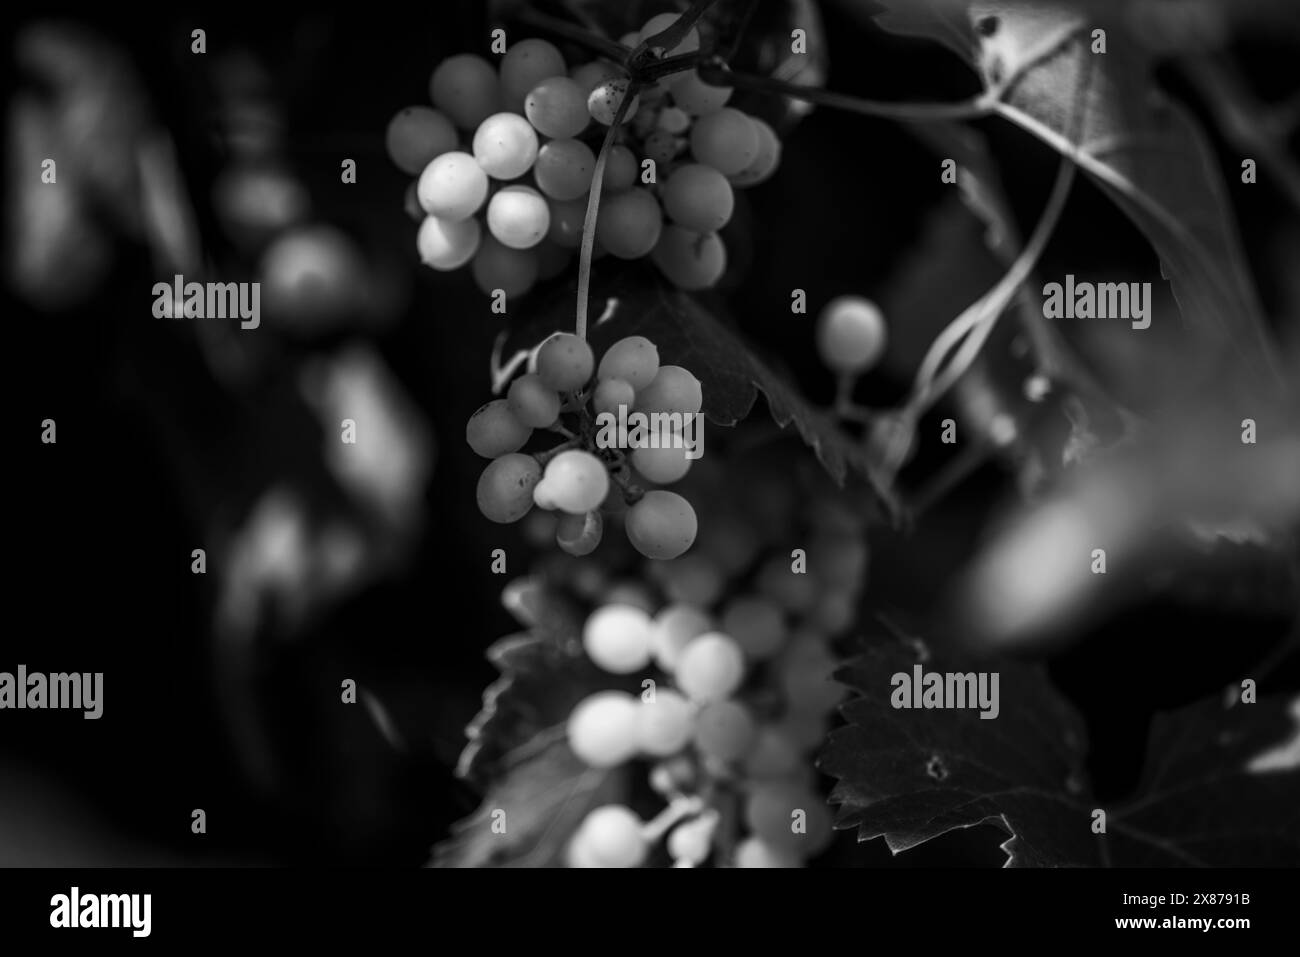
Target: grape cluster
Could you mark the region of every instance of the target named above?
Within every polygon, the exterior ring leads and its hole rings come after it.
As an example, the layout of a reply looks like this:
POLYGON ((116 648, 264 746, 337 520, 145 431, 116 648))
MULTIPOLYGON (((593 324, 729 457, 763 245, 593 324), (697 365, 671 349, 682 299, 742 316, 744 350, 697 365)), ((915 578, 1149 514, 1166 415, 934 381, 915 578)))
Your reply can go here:
POLYGON ((573 589, 594 603, 580 636, 587 658, 604 672, 641 681, 641 697, 614 688, 593 693, 574 706, 566 726, 573 753, 592 768, 609 768, 633 761, 646 762, 649 788, 668 804, 658 818, 645 822, 629 806, 607 805, 593 810, 571 837, 567 857, 572 866, 626 867, 647 864, 660 837, 674 866, 798 867, 827 848, 832 836, 830 815, 810 765, 843 690, 830 679, 835 663, 830 642, 852 626, 868 558, 862 516, 831 493, 794 502, 780 489, 788 474, 759 475, 744 502, 717 488, 695 551, 674 561, 645 563, 634 578, 610 579, 610 562, 564 560, 573 589))
POLYGON ((497 523, 513 523, 524 517, 534 505, 559 514, 553 537, 563 551, 578 556, 590 554, 601 542, 606 519, 622 522, 629 541, 644 557, 672 560, 687 551, 695 541, 698 519, 685 497, 662 488, 644 488, 672 484, 685 476, 692 464, 686 442, 671 442, 672 435, 660 435, 657 448, 631 442, 624 422, 637 413, 677 426, 702 412, 702 385, 688 370, 676 365, 660 365, 657 346, 643 336, 630 336, 612 344, 597 365, 589 343, 575 335, 559 332, 543 342, 530 358, 529 371, 512 381, 504 399, 493 400, 478 409, 467 423, 466 440, 475 453, 491 460, 478 481, 477 503, 484 516, 497 523), (537 455, 521 452, 536 430, 552 430, 569 440, 537 455))
MULTIPOLYGON (((386 140, 389 155, 402 170, 417 176, 406 205, 421 221, 416 244, 423 263, 448 272, 469 264, 476 283, 488 295, 499 289, 510 297, 525 294, 537 281, 562 273, 581 240, 599 144, 628 92, 629 78, 622 67, 604 59, 568 68, 560 51, 546 40, 528 39, 512 44, 496 69, 479 55, 461 54, 442 61, 433 73, 429 87, 434 108, 415 106, 401 110, 389 123, 386 140)), ((712 287, 725 271, 728 254, 718 231, 730 220, 734 206, 733 188, 758 185, 774 173, 780 160, 781 144, 769 124, 726 105, 732 90, 705 84, 694 70, 671 75, 645 88, 631 103, 606 161, 593 252, 628 259, 650 258, 670 281, 686 290, 712 287), (648 175, 646 160, 653 160, 654 176, 648 175)), ((620 41, 630 49, 668 28, 678 16, 663 13, 620 41)), ((671 56, 699 50, 700 38, 693 28, 671 56)))

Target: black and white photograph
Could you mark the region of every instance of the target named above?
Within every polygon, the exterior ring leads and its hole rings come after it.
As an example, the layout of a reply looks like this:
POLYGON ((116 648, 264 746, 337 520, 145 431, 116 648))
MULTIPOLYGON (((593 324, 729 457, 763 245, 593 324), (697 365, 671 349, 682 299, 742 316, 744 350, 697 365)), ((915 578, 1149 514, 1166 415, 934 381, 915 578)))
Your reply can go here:
MULTIPOLYGON (((29 895, 0 905, 6 927, 79 944, 203 936, 164 896, 199 880, 215 895, 322 879, 397 887, 412 900, 511 893, 703 894, 689 879, 465 876, 466 869, 773 869, 870 874, 697 878, 749 908, 788 893, 824 903, 871 886, 877 909, 931 921, 908 887, 1015 896, 1025 921, 1114 940, 1246 939, 1292 926, 1272 886, 1293 888, 1300 848, 1300 7, 1294 0, 446 0, 420 5, 15 7, 5 28, 3 259, 9 421, 7 618, 0 641, 0 881, 29 895)), ((371 922, 362 903, 339 920, 371 922)))

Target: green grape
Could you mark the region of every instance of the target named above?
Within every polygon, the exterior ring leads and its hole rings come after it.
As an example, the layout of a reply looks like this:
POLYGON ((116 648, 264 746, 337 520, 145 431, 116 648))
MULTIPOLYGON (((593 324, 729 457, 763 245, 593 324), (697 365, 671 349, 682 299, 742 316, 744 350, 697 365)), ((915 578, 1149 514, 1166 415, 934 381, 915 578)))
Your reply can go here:
POLYGON ((718 87, 706 83, 700 78, 697 70, 689 70, 676 75, 671 80, 671 91, 675 105, 687 113, 697 117, 704 116, 723 108, 730 98, 733 90, 729 87, 718 87))
POLYGON ((679 866, 699 866, 709 857, 720 816, 716 810, 710 808, 697 817, 678 825, 669 835, 666 845, 669 854, 679 866))
POLYGON ((798 857, 780 849, 755 836, 750 836, 737 843, 734 855, 734 865, 738 868, 798 868, 802 866, 798 857))
POLYGON ((549 207, 546 200, 538 191, 526 186, 506 186, 495 193, 489 203, 486 217, 489 230, 498 241, 513 249, 529 249, 539 244, 546 236, 549 229, 549 207))
POLYGON ((548 462, 542 481, 538 483, 534 495, 537 504, 546 509, 558 509, 571 514, 583 514, 599 507, 609 490, 609 477, 605 465, 588 451, 574 449, 562 452, 548 462))
POLYGON ((692 122, 691 116, 677 106, 666 107, 660 112, 657 123, 659 129, 675 136, 683 135, 690 129, 692 122))
POLYGON ((600 543, 603 533, 603 517, 597 509, 582 515, 563 514, 557 521, 554 536, 556 543, 565 553, 576 556, 584 556, 590 554, 600 543))
POLYGON ((748 657, 755 660, 770 658, 780 650, 786 639, 786 625, 783 612, 775 603, 763 597, 751 595, 742 595, 732 600, 724 610, 721 625, 723 631, 734 638, 748 657))
POLYGON ((765 724, 758 729, 753 746, 745 759, 745 771, 748 776, 755 779, 781 778, 797 772, 803 761, 801 751, 793 737, 779 725, 765 724))
POLYGON ((647 255, 657 243, 663 223, 660 205, 648 189, 634 188, 604 198, 596 223, 596 237, 610 253, 620 259, 635 259, 647 255))
POLYGON ((454 151, 439 155, 425 167, 417 182, 417 193, 421 207, 429 214, 450 221, 461 221, 470 218, 483 203, 488 191, 488 178, 473 157, 464 152, 454 151))
POLYGON ((547 238, 563 249, 576 249, 580 246, 585 220, 587 202, 585 198, 573 201, 550 201, 550 226, 547 238))
MULTIPOLYGON (((547 547, 555 541, 558 518, 554 513, 538 510, 532 510, 523 520, 521 526, 524 538, 533 547, 539 549, 547 547)), ((503 592, 502 601, 506 605, 506 596, 503 592)), ((505 587, 510 588, 512 583, 505 587)))
POLYGON ((466 428, 467 442, 475 453, 486 458, 493 459, 510 452, 517 452, 529 439, 533 430, 519 421, 510 410, 506 399, 495 399, 480 407, 469 419, 466 428))
POLYGON ((614 767, 632 758, 637 750, 637 736, 640 716, 638 699, 623 691, 602 691, 586 697, 574 707, 567 721, 566 730, 569 745, 575 755, 587 765, 597 768, 614 767))
POLYGON ((602 381, 608 379, 621 379, 637 390, 644 388, 652 382, 659 369, 658 351, 655 345, 643 336, 630 336, 619 340, 607 349, 598 366, 597 378, 602 381))
POLYGON ((750 117, 741 111, 728 107, 698 118, 690 133, 691 150, 696 160, 717 170, 725 176, 732 176, 741 172, 758 158, 760 147, 760 133, 750 117))
POLYGON ((678 288, 688 291, 700 291, 714 286, 726 271, 727 259, 725 244, 717 234, 696 232, 675 224, 667 224, 663 230, 658 243, 651 254, 651 259, 664 275, 678 288))
POLYGON ((597 86, 608 80, 626 76, 620 69, 604 61, 593 61, 576 67, 570 72, 570 76, 578 86, 584 97, 584 109, 586 99, 597 86))
POLYGON ((588 656, 597 667, 614 674, 628 674, 642 670, 648 665, 651 655, 651 622, 647 613, 640 608, 622 604, 607 604, 591 613, 584 626, 582 636, 583 647, 588 656))
POLYGON ((746 188, 761 184, 772 176, 779 166, 781 157, 781 143, 774 130, 762 118, 750 117, 758 133, 759 143, 758 153, 752 162, 738 173, 732 175, 728 178, 734 185, 746 188))
POLYGON ((705 704, 696 716, 695 743, 701 753, 716 760, 730 763, 741 759, 753 745, 756 732, 756 726, 748 708, 739 702, 732 700, 723 700, 705 704))
POLYGON ((546 79, 567 75, 567 67, 561 54, 553 44, 541 39, 529 38, 510 45, 500 64, 500 82, 502 99, 508 109, 518 114, 524 112, 526 98, 531 91, 546 79))
MULTIPOLYGON (((594 88, 588 98, 587 105, 590 116, 603 126, 611 126, 629 89, 629 81, 625 79, 611 79, 603 82, 594 88)), ((639 97, 634 95, 623 119, 634 116, 639 106, 639 97)))
POLYGON ((491 115, 480 124, 473 137, 472 148, 474 158, 487 174, 498 180, 510 180, 521 176, 531 168, 537 156, 539 148, 536 132, 526 119, 514 113, 503 112, 491 115))
MULTIPOLYGON (((491 236, 486 236, 473 261, 472 271, 476 284, 485 294, 492 295, 499 289, 508 297, 520 296, 529 291, 537 280, 539 265, 537 256, 533 250, 516 250, 506 246, 491 236)), ((470 220, 474 225, 478 226, 477 220, 470 220)))
POLYGON ((524 114, 538 132, 548 137, 559 139, 575 137, 585 129, 590 120, 586 105, 588 92, 568 76, 557 76, 548 77, 532 89, 525 99, 524 114))
POLYGON ((652 412, 680 413, 689 415, 699 413, 702 407, 702 388, 698 379, 684 367, 673 365, 661 365, 651 383, 637 392, 636 411, 652 412))
POLYGON ((558 420, 560 409, 560 399, 556 391, 547 387, 537 374, 525 374, 512 382, 507 394, 507 399, 510 411, 520 423, 531 428, 548 428, 558 420))
POLYGON ((629 540, 635 549, 647 558, 665 560, 674 559, 685 553, 694 541, 698 528, 696 516, 689 502, 681 496, 665 490, 656 489, 647 492, 638 502, 629 509, 625 518, 625 530, 629 540))
POLYGON ((537 374, 548 387, 557 392, 572 392, 581 389, 592 377, 594 366, 594 358, 590 345, 583 339, 571 333, 556 333, 543 343, 537 352, 537 374))
POLYGON ((668 601, 708 608, 720 598, 727 585, 726 579, 718 565, 706 555, 693 553, 682 557, 672 562, 658 563, 652 567, 661 570, 660 585, 668 601))
POLYGON ((678 688, 690 698, 699 703, 708 703, 727 699, 738 689, 744 677, 745 667, 743 652, 735 640, 720 632, 709 632, 691 639, 676 657, 675 678, 678 688))
POLYGON ((571 839, 569 861, 571 866, 611 868, 625 868, 640 867, 648 853, 648 842, 643 835, 644 823, 627 807, 620 805, 605 805, 590 812, 571 839))
POLYGON ((472 130, 498 109, 500 89, 496 70, 483 58, 470 54, 460 54, 442 61, 433 73, 430 82, 430 97, 435 106, 450 118, 461 129, 472 130))
POLYGON ((450 271, 461 267, 481 249, 482 233, 478 220, 472 219, 456 222, 442 220, 433 216, 427 216, 417 232, 417 250, 423 263, 439 271, 450 271))
POLYGON ((887 330, 883 315, 875 304, 861 296, 842 296, 830 301, 819 314, 816 335, 817 349, 824 363, 833 370, 845 374, 860 374, 870 369, 880 360, 886 350, 887 330))
POLYGON ((677 136, 662 130, 655 130, 644 139, 644 150, 647 157, 655 162, 657 168, 666 167, 676 159, 683 141, 677 136))
POLYGON ((556 139, 548 142, 541 147, 534 166, 534 176, 541 191, 553 200, 570 201, 584 196, 590 189, 595 163, 595 156, 585 143, 574 139, 556 139))
POLYGON ((640 706, 640 719, 638 727, 638 745, 641 753, 655 757, 666 757, 681 751, 691 740, 695 723, 695 709, 682 695, 669 689, 658 689, 652 701, 642 700, 640 706))
POLYGON ((632 188, 637 181, 639 167, 635 155, 625 146, 617 145, 612 148, 607 156, 602 185, 602 196, 607 193, 617 193, 632 188))
POLYGON ((502 524, 508 524, 519 520, 529 511, 533 503, 534 488, 538 485, 542 475, 540 466, 534 457, 516 452, 503 455, 490 462, 481 475, 477 488, 477 503, 482 514, 491 521, 502 524))
POLYGON ((731 186, 725 177, 714 168, 696 163, 683 165, 675 170, 664 185, 663 198, 664 209, 670 218, 679 225, 698 232, 711 233, 721 229, 730 219, 734 210, 734 198, 731 186))
POLYGON ((623 379, 611 378, 600 381, 594 391, 592 402, 593 407, 598 414, 605 413, 618 416, 620 408, 625 408, 631 412, 635 401, 635 391, 631 385, 623 379))
POLYGON ((632 465, 645 479, 657 485, 668 485, 681 480, 689 472, 692 462, 687 456, 687 449, 682 446, 676 447, 666 446, 661 448, 642 447, 633 449, 629 457, 632 465))
POLYGON ((802 859, 814 857, 828 846, 833 837, 831 817, 824 800, 812 791, 779 782, 763 782, 751 791, 745 803, 744 816, 746 822, 756 836, 778 851, 794 855, 802 859))
POLYGON ((712 620, 705 612, 688 604, 676 603, 664 607, 655 615, 652 625, 651 647, 654 660, 662 670, 672 673, 682 650, 693 639, 709 631, 712 626, 712 620))
POLYGON ((405 108, 396 114, 389 123, 386 132, 385 141, 388 154, 395 164, 406 173, 414 175, 419 173, 436 157, 456 148, 458 141, 455 127, 445 114, 427 107, 416 106, 405 108))

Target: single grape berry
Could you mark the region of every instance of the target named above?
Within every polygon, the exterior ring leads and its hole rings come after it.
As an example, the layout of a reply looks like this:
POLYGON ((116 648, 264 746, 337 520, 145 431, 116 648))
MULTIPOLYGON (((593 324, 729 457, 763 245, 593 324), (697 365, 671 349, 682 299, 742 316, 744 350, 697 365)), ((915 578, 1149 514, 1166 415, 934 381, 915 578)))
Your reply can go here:
POLYGON ((640 718, 638 699, 623 691, 606 691, 593 694, 579 702, 571 712, 566 725, 568 743, 577 757, 591 767, 604 768, 613 767, 630 759, 636 752, 638 745, 638 729, 640 718))
POLYGON ((536 459, 531 456, 515 452, 503 455, 490 462, 481 475, 477 488, 477 502, 482 514, 491 521, 503 524, 513 523, 523 517, 533 505, 533 493, 542 476, 541 469, 536 459))
POLYGON ((594 89, 604 81, 621 77, 625 75, 620 69, 605 61, 593 61, 578 66, 571 70, 569 75, 578 86, 583 95, 585 104, 586 99, 594 89))
POLYGON ((716 632, 709 632, 691 639, 681 650, 676 659, 675 678, 677 687, 691 699, 699 703, 707 703, 727 699, 738 689, 743 679, 745 670, 744 656, 739 645, 729 636, 716 632))
POLYGON ((683 165, 673 172, 664 185, 662 198, 665 212, 678 225, 699 232, 716 232, 729 222, 734 210, 734 197, 731 185, 723 175, 712 167, 697 163, 683 165))
POLYGON ((687 604, 670 604, 659 611, 653 620, 651 644, 654 659, 661 669, 670 673, 674 671, 682 649, 693 639, 709 631, 712 626, 712 619, 698 608, 687 604))
POLYGON ((669 835, 666 845, 669 854, 679 866, 699 866, 709 857, 720 816, 715 809, 710 808, 698 817, 678 825, 669 835))
POLYGON ((635 399, 635 391, 631 385, 623 379, 611 378, 600 381, 593 393, 592 404, 596 412, 618 416, 621 406, 631 412, 635 399))
POLYGON ((759 660, 771 657, 779 651, 784 643, 787 633, 785 617, 778 605, 764 597, 753 595, 741 595, 729 602, 723 613, 721 625, 723 631, 734 637, 749 658, 759 660))
POLYGON ((762 725, 758 730, 752 747, 746 756, 745 769, 747 776, 756 779, 780 778, 797 772, 803 760, 800 750, 793 738, 779 725, 762 725))
POLYGON ((447 221, 429 215, 422 223, 417 233, 417 250, 423 263, 439 271, 457 270, 473 257, 480 248, 482 231, 478 221, 472 218, 462 221, 447 221))
POLYGON ((435 106, 450 118, 461 129, 472 130, 498 109, 500 91, 497 71, 483 58, 470 54, 460 54, 448 58, 438 65, 430 78, 430 97, 435 106))
POLYGON ((683 110, 674 106, 670 106, 661 110, 657 120, 657 128, 676 137, 686 133, 691 128, 692 118, 683 110))
POLYGON ((596 224, 596 237, 609 253, 621 259, 634 259, 643 257, 653 249, 658 240, 663 223, 660 205, 648 189, 634 188, 606 197, 603 201, 596 224))
POLYGON ((661 365, 651 383, 637 392, 636 411, 692 414, 699 413, 702 407, 702 388, 698 379, 687 369, 674 365, 661 365))
POLYGON ((734 865, 738 868, 799 868, 802 864, 797 857, 771 845, 760 838, 752 835, 745 838, 737 844, 734 855, 734 865))
POLYGON ((698 117, 707 115, 723 108, 730 98, 732 91, 731 87, 719 87, 708 84, 703 81, 696 70, 689 70, 671 77, 671 90, 675 105, 689 114, 698 117))
POLYGON ((652 382, 659 369, 658 348, 644 336, 631 336, 621 339, 610 346, 602 357, 597 372, 598 380, 621 379, 637 390, 644 388, 652 382))
POLYGON ((830 813, 821 797, 808 789, 779 782, 765 783, 754 788, 746 799, 744 811, 745 820, 755 835, 778 851, 805 859, 810 858, 824 850, 833 837, 830 813), (795 829, 794 824, 799 818, 797 811, 802 811, 803 829, 795 829))
POLYGON ((608 604, 592 612, 584 625, 582 637, 583 646, 588 656, 597 667, 614 674, 630 674, 644 669, 650 661, 651 621, 646 612, 639 608, 622 604, 608 604))
POLYGON ((640 553, 648 558, 665 560, 676 558, 685 553, 693 543, 698 529, 696 516, 689 502, 681 496, 665 490, 656 489, 646 493, 638 502, 629 509, 625 518, 625 529, 629 540, 640 553))
POLYGON ((536 38, 529 38, 510 45, 500 64, 500 76, 501 94, 505 106, 516 113, 524 113, 526 96, 539 84, 548 78, 567 75, 567 67, 560 52, 552 43, 536 38))
POLYGON ((602 183, 602 193, 617 193, 631 188, 637 181, 639 167, 635 155, 626 146, 616 145, 610 151, 607 157, 602 183))
POLYGON ((555 526, 554 535, 556 545, 568 554, 580 557, 591 553, 600 543, 603 533, 603 517, 600 511, 594 510, 583 515, 574 515, 566 513, 560 516, 555 526))
POLYGON ((540 190, 553 200, 570 201, 583 196, 589 191, 595 166, 595 157, 589 145, 574 139, 556 139, 548 142, 541 147, 534 165, 534 176, 540 190))
POLYGON ((820 313, 817 326, 816 341, 819 354, 828 367, 843 374, 860 374, 872 368, 884 354, 887 342, 887 330, 883 315, 876 305, 863 297, 848 295, 831 300, 820 313))
POLYGON ((781 155, 781 144, 775 132, 768 123, 757 117, 751 117, 759 136, 759 150, 753 161, 739 173, 733 174, 729 178, 734 185, 745 188, 758 185, 771 177, 779 166, 781 155))
POLYGON ((537 135, 534 129, 523 117, 513 113, 495 113, 483 121, 474 134, 472 148, 474 158, 487 174, 498 180, 511 180, 523 175, 532 167, 539 149, 537 135))
POLYGON ((695 744, 702 754, 724 762, 734 762, 743 757, 753 745, 756 733, 756 726, 748 708, 735 700, 722 700, 705 704, 696 716, 695 729, 695 744))
POLYGON ((697 119, 691 130, 690 141, 693 156, 699 162, 711 166, 726 176, 738 174, 756 160, 760 149, 760 135, 757 127, 748 115, 733 108, 727 107, 697 119))
POLYGON ((666 485, 674 483, 685 477, 691 467, 692 461, 688 456, 688 450, 683 443, 674 444, 666 444, 661 440, 660 448, 642 447, 634 449, 629 457, 632 465, 645 479, 657 485, 666 485))
MULTIPOLYGON (((611 126, 629 89, 629 81, 625 79, 614 79, 605 81, 594 88, 588 98, 587 105, 590 116, 603 126, 611 126)), ((635 115, 639 105, 639 97, 634 95, 624 115, 624 120, 635 115)))
POLYGON ((494 459, 511 452, 517 452, 529 439, 533 429, 520 422, 510 410, 506 399, 496 399, 480 407, 469 419, 466 428, 467 442, 475 453, 486 458, 494 459))
POLYGON ((585 129, 590 120, 586 105, 588 91, 567 76, 557 75, 543 80, 529 92, 525 100, 524 111, 527 118, 537 131, 545 136, 556 139, 574 138, 585 129))
POLYGON ((415 106, 405 108, 396 114, 387 126, 385 139, 387 152, 395 164, 406 173, 414 175, 420 173, 435 157, 455 149, 458 141, 455 127, 445 114, 427 107, 415 106))
POLYGON ((643 835, 644 822, 624 805, 606 805, 590 812, 574 834, 569 853, 571 866, 610 868, 625 868, 640 867, 648 854, 648 842, 643 835))
MULTIPOLYGON (((473 260, 472 273, 477 286, 487 295, 493 295, 499 289, 509 298, 523 295, 530 290, 538 278, 539 264, 536 253, 532 250, 520 250, 509 248, 490 235, 483 238, 481 247, 473 260)), ((478 219, 466 221, 478 228, 478 219)))
POLYGON ((594 358, 591 348, 585 340, 571 333, 557 333, 546 340, 538 350, 537 359, 537 374, 547 387, 559 393, 578 391, 589 381, 594 369, 594 358))
POLYGON ((655 757, 667 757, 680 751, 690 742, 695 724, 695 709, 687 699, 677 692, 667 689, 659 689, 652 700, 641 700, 638 730, 638 744, 640 752, 655 757))
POLYGON ((550 509, 556 508, 571 514, 583 514, 599 507, 609 492, 609 477, 605 465, 589 452, 574 449, 562 452, 548 462, 542 479, 536 486, 534 499, 538 505, 550 509))
POLYGON ((549 229, 550 210, 546 200, 538 191, 526 186, 513 185, 501 189, 495 193, 489 202, 486 219, 491 234, 503 244, 514 249, 529 249, 539 244, 545 237, 549 229))
POLYGON ((448 221, 462 221, 473 215, 483 203, 488 191, 488 177, 473 157, 464 152, 452 151, 436 157, 423 170, 417 182, 417 193, 420 204, 427 213, 448 221))
POLYGON ((507 394, 507 399, 510 411, 520 423, 531 428, 547 428, 558 420, 560 408, 560 399, 555 390, 548 388, 537 374, 525 374, 512 382, 507 394))
POLYGON ((726 271, 727 259, 725 244, 717 234, 696 232, 675 224, 669 224, 664 227, 658 243, 651 254, 651 259, 669 281, 679 288, 688 291, 697 291, 713 287, 726 271))

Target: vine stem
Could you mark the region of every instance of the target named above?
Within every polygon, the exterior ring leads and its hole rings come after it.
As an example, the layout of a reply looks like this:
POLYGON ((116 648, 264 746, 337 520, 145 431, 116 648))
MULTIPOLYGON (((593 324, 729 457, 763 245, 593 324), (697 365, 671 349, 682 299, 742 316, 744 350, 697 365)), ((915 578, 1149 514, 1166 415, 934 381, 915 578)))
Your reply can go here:
POLYGON ((642 39, 636 48, 628 55, 627 65, 631 73, 638 60, 644 59, 651 48, 659 48, 670 51, 676 48, 716 0, 694 0, 690 8, 666 29, 651 37, 642 39))
POLYGON ((595 228, 597 218, 606 163, 620 127, 640 88, 640 84, 634 79, 629 84, 602 143, 593 173, 583 229, 580 253, 576 310, 575 333, 581 339, 586 340, 590 280, 595 228))

